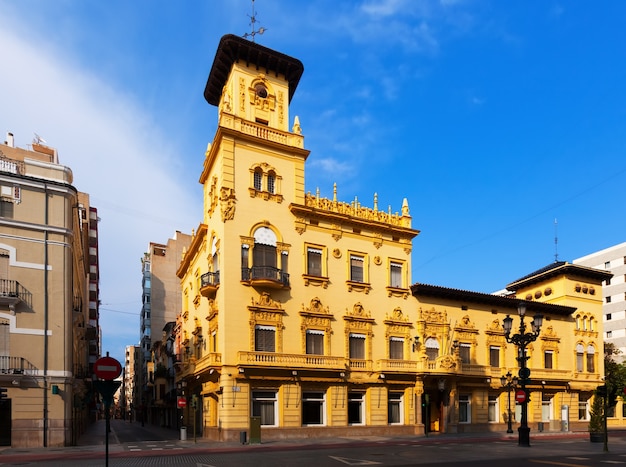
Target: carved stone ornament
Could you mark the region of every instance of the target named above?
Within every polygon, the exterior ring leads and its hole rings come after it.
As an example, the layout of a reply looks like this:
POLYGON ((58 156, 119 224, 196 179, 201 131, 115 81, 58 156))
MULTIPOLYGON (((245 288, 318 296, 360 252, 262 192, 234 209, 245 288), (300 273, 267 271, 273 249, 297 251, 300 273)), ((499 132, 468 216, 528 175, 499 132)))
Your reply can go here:
POLYGON ((454 358, 448 355, 447 355, 443 357, 442 357, 439 362, 439 367, 443 369, 450 370, 452 370, 456 368, 457 364, 454 358))
POLYGON ((222 221, 233 220, 235 215, 235 211, 236 199, 234 188, 221 187, 220 192, 220 204, 222 217, 222 221))
POLYGON ((311 299, 309 308, 302 304, 302 309, 300 313, 304 315, 326 315, 330 314, 329 307, 324 307, 321 302, 321 301, 318 297, 314 297, 316 298, 311 299))
POLYGON ((447 313, 444 309, 444 311, 435 310, 434 306, 431 310, 422 310, 420 307, 420 319, 427 322, 436 323, 440 323, 444 324, 447 323, 447 313))

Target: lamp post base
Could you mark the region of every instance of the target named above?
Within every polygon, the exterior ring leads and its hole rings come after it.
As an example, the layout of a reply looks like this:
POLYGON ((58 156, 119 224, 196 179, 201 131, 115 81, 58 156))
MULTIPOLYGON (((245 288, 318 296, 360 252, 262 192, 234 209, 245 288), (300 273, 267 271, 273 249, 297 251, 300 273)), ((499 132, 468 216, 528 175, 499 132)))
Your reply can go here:
POLYGON ((530 447, 530 427, 526 426, 519 426, 518 429, 519 439, 519 443, 518 441, 519 446, 530 447))

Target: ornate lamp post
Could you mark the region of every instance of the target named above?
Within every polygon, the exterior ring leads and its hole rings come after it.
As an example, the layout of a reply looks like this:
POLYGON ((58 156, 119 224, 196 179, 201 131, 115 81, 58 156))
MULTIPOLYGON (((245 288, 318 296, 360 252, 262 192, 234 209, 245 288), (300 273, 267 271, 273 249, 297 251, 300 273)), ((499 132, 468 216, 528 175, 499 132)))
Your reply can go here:
POLYGON ((544 315, 536 314, 531 323, 531 331, 526 333, 526 326, 524 322, 524 318, 526 313, 526 303, 520 302, 518 306, 518 313, 520 317, 520 324, 518 333, 511 335, 513 320, 509 315, 503 320, 503 325, 505 332, 506 341, 517 346, 518 350, 518 355, 517 359, 520 367, 518 374, 520 387, 525 392, 525 398, 521 405, 521 416, 520 425, 518 429, 519 438, 518 445, 527 447, 530 447, 530 429, 528 425, 527 408, 528 410, 528 392, 525 388, 529 381, 530 371, 527 366, 527 362, 526 349, 527 345, 536 340, 539 335, 544 315))
POLYGON ((501 385, 507 388, 508 396, 508 408, 507 429, 507 433, 513 433, 512 424, 511 399, 511 389, 517 387, 518 381, 518 376, 512 376, 510 371, 505 375, 501 376, 501 385))

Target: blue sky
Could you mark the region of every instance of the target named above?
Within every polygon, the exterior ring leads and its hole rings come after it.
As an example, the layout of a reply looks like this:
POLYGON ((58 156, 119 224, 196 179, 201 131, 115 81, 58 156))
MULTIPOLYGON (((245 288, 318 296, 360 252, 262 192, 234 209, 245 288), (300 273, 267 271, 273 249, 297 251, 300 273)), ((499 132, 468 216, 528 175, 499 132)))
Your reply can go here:
MULTIPOLYGON (((414 241, 412 281, 490 293, 555 259, 555 235, 558 231, 558 259, 567 261, 625 241, 624 182, 626 175, 626 3, 615 0, 592 6, 586 1, 410 0, 309 1, 255 0, 258 25, 268 29, 257 42, 302 60, 306 69, 291 104, 291 119, 298 114, 310 155, 306 168, 307 190, 329 196, 336 181, 339 199, 373 206, 373 195, 378 192, 379 206, 399 212, 404 196, 408 199, 414 227, 422 231, 414 241)), ((77 189, 90 193, 92 204, 99 208, 103 350, 122 360, 124 345, 138 343, 141 302, 141 257, 151 241, 164 243, 178 230, 189 234, 202 219, 202 191, 198 180, 206 147, 216 129, 216 109, 204 102, 203 91, 220 36, 250 32, 250 0, 135 0, 0 0, 0 131, 13 131, 18 146, 27 147, 36 132, 59 151, 60 162, 73 168, 77 189)))

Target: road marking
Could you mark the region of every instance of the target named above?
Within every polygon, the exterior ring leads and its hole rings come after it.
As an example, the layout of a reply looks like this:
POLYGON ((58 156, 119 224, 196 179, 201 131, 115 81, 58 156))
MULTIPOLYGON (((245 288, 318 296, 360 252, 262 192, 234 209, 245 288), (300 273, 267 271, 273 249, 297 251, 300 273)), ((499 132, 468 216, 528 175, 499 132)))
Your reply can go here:
POLYGON ((588 457, 579 457, 569 456, 571 457, 567 457, 567 459, 576 460, 581 460, 585 461, 586 460, 590 460, 590 458, 588 457))
POLYGON ((383 463, 379 462, 360 459, 345 458, 343 457, 329 456, 330 458, 348 465, 354 466, 365 465, 380 465, 383 463))
POLYGON ((529 459, 528 461, 532 463, 536 463, 543 464, 560 466, 565 467, 590 467, 587 465, 577 464, 573 464, 561 462, 552 461, 535 459, 529 459))

